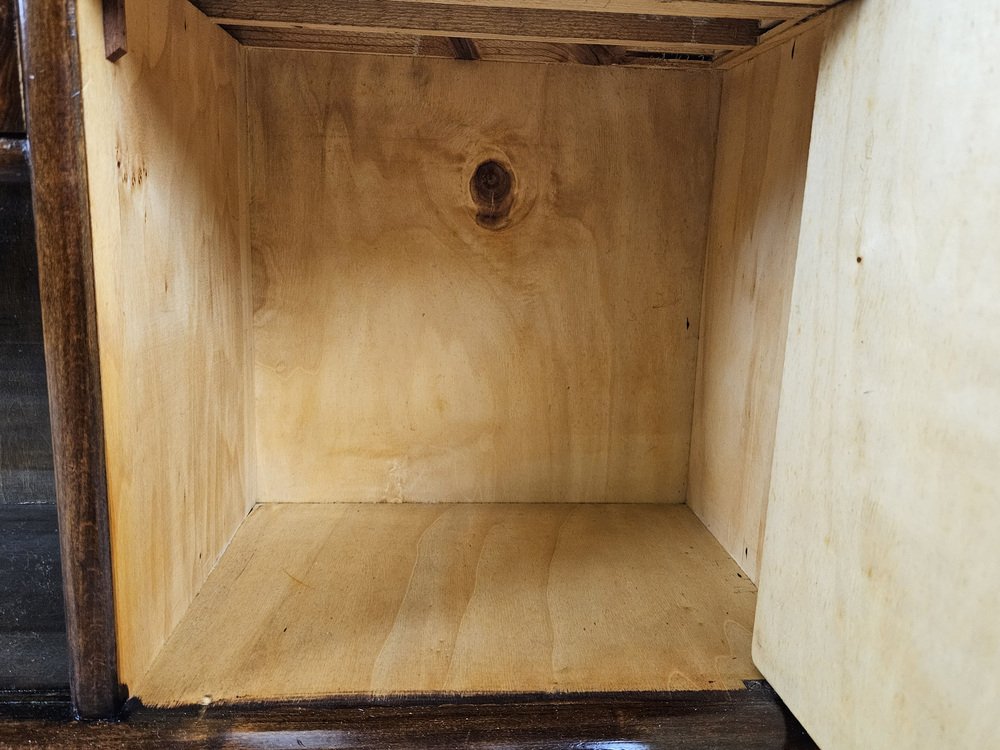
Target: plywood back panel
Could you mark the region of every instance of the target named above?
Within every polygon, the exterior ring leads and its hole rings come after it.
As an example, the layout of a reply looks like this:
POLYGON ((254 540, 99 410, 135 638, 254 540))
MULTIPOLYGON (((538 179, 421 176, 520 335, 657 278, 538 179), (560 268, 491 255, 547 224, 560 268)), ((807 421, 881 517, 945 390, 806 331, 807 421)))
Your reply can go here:
POLYGON ((786 335, 806 173, 815 86, 824 32, 821 26, 724 73, 713 201, 706 265, 697 390, 694 414, 688 503, 754 581, 757 577, 769 485, 786 335))
POLYGON ((239 46, 185 2, 128 2, 128 54, 115 64, 105 61, 100 0, 81 0, 79 10, 85 124, 106 435, 109 498, 121 679, 134 685, 183 613, 249 508, 248 465, 249 288, 240 176, 243 105, 239 46))
POLYGON ((329 501, 682 502, 685 493, 704 249, 719 91, 710 74, 526 66, 251 49, 248 53, 251 108, 251 230, 254 265, 256 392, 260 501, 329 501), (511 165, 513 202, 502 229, 480 227, 469 184, 478 164, 494 158, 511 165))
POLYGON ((1000 144, 1000 58, 996 44, 1000 15, 997 4, 958 0, 945 11, 934 3, 883 0, 848 4, 834 15, 821 65, 787 345, 764 550, 754 656, 765 675, 821 747, 1000 748, 996 708, 1000 703, 1000 585, 1000 515, 996 498, 1000 480, 1000 144))

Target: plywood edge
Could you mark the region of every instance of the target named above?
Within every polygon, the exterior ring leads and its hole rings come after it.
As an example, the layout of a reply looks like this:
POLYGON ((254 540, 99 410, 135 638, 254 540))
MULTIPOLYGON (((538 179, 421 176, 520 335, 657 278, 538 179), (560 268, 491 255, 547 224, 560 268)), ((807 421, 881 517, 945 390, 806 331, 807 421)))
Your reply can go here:
MULTIPOLYGON (((248 49, 239 44, 240 91, 238 120, 240 124, 238 154, 240 161, 239 173, 240 209, 240 235, 242 270, 242 304, 245 344, 244 370, 245 378, 245 431, 244 440, 246 484, 245 512, 248 516, 258 500, 257 487, 257 454, 255 378, 255 353, 252 249, 250 231, 251 162, 250 147, 250 114, 248 49)), ((235 535, 235 528, 227 546, 235 535)))
POLYGON ((810 137, 816 76, 826 31, 817 27, 723 74, 723 111, 716 151, 715 180, 705 269, 697 386, 692 431, 688 503, 752 579, 758 576, 785 341, 810 137))

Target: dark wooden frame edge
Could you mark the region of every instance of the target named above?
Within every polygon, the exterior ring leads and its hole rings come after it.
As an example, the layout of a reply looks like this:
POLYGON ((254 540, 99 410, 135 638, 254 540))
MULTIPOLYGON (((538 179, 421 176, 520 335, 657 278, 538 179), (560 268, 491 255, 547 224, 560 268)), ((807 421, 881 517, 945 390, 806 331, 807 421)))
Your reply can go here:
POLYGON ((74 712, 79 718, 108 718, 117 715, 125 697, 118 676, 107 495, 104 435, 88 189, 75 0, 19 0, 21 62, 31 169, 51 423, 70 668, 69 680, 74 712))

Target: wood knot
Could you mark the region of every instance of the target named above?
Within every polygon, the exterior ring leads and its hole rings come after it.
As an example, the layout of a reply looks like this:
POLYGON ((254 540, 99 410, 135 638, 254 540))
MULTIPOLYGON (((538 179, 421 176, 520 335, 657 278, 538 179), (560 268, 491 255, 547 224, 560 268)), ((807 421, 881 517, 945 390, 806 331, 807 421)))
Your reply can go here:
POLYGON ((514 179, 509 166, 491 158, 477 166, 470 181, 470 190, 476 206, 476 222, 481 226, 488 229, 501 229, 507 224, 514 199, 514 179))

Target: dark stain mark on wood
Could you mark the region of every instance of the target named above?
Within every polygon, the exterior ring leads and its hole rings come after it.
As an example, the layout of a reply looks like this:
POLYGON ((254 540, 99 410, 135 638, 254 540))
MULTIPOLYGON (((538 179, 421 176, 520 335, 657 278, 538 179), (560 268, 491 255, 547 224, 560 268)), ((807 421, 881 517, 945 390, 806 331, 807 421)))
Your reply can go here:
POLYGON ((127 51, 125 7, 125 0, 103 0, 103 25, 106 57, 108 61, 114 62, 121 58, 127 51))
POLYGON ((449 37, 448 39, 454 51, 456 59, 472 61, 481 59, 478 50, 473 41, 465 38, 457 37, 449 37))
POLYGON ((490 159, 483 162, 477 167, 470 182, 470 188, 476 207, 476 221, 480 226, 490 229, 499 229, 507 224, 514 199, 514 179, 509 167, 494 159, 490 159))

